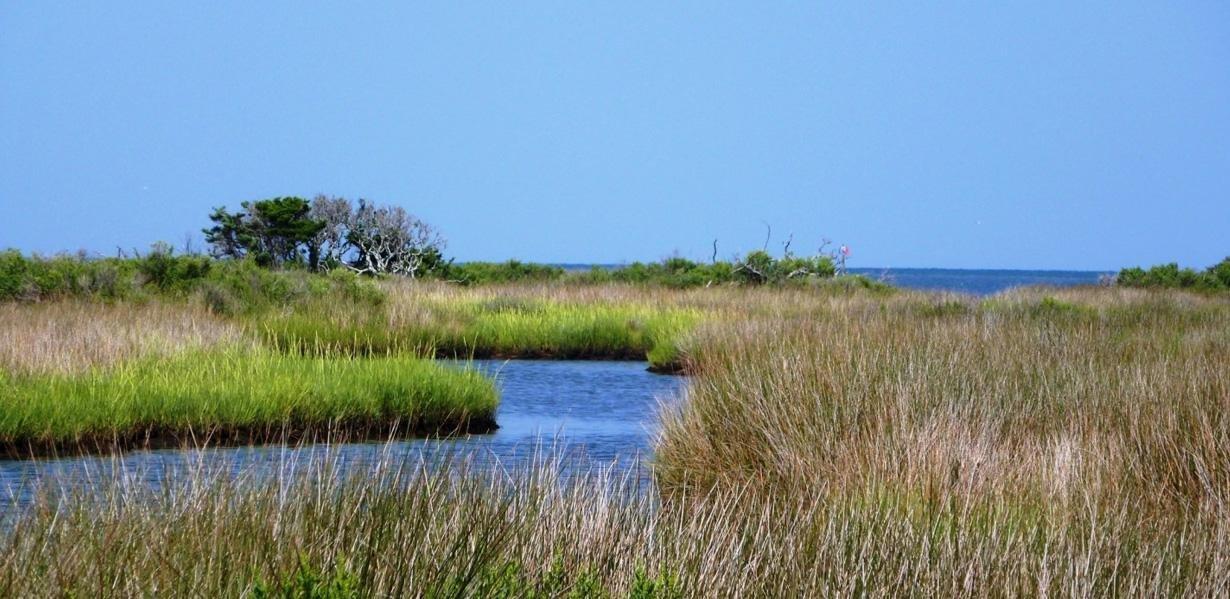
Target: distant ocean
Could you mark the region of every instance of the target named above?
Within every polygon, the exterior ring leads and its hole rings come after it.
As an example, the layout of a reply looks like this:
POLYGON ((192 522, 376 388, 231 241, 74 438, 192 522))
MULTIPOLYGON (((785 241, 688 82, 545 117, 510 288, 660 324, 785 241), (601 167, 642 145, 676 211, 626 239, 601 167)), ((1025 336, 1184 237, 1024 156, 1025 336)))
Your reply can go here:
POLYGON ((1056 286, 1095 285, 1104 275, 1115 274, 1104 271, 1020 270, 979 269, 897 268, 849 268, 850 272, 881 280, 900 287, 927 290, 943 290, 978 295, 990 295, 1013 287, 1039 285, 1056 286))
MULTIPOLYGON (((1058 286, 1091 285, 1097 284, 1103 275, 1114 274, 1106 271, 1027 270, 915 268, 849 268, 850 272, 886 282, 899 287, 926 290, 943 290, 982 296, 996 293, 1013 287, 1037 285, 1058 286)), ((555 264, 568 270, 587 270, 594 266, 614 268, 620 265, 555 264)))

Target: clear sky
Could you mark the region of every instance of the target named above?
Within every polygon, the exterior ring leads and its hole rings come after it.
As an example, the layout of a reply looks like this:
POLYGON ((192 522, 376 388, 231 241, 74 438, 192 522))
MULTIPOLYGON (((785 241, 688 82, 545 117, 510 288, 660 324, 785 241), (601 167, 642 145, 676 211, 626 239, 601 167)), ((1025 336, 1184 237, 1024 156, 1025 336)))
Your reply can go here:
POLYGON ((211 207, 278 195, 333 194, 399 204, 444 230, 451 254, 463 260, 516 258, 552 262, 619 262, 678 254, 707 260, 715 237, 722 257, 761 246, 769 222, 776 247, 792 232, 796 251, 812 249, 823 236, 853 247, 850 265, 1098 269, 1172 261, 1205 267, 1230 253, 1230 2, 1024 2, 912 3, 822 2, 568 2, 142 2, 7 2, 0 6, 0 246, 43 252, 83 248, 100 253, 198 234, 211 207))

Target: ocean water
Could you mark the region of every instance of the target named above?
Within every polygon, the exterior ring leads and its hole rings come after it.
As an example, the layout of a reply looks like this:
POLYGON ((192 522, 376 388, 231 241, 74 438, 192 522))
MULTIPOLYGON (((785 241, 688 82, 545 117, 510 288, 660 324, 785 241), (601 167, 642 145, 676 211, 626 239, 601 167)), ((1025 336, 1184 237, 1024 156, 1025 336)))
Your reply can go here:
POLYGON ((1111 273, 1100 271, 1015 270, 912 268, 849 268, 850 273, 859 274, 905 288, 927 290, 949 291, 982 296, 989 295, 1015 287, 1040 285, 1057 287, 1098 284, 1102 277, 1111 273))

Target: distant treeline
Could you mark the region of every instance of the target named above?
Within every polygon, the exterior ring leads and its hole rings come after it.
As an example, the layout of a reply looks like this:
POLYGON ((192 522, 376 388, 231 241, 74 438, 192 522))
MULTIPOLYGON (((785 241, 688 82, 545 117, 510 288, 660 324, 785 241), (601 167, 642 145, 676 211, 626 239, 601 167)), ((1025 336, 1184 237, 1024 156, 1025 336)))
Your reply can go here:
MULTIPOLYGON (((825 253, 828 241, 812 256, 794 255, 786 244, 780 257, 759 249, 727 261, 696 262, 679 257, 612 268, 596 267, 579 273, 554 266, 516 261, 456 263, 444 256, 445 238, 432 226, 397 206, 383 206, 367 201, 319 195, 311 200, 290 196, 242 203, 237 211, 217 206, 209 215, 211 226, 202 230, 208 247, 208 256, 186 251, 178 255, 168 243, 157 243, 143 256, 133 251, 132 257, 96 258, 84 256, 27 257, 12 249, 0 254, 0 300, 36 300, 58 296, 127 297, 152 292, 180 294, 202 290, 208 295, 244 298, 253 294, 276 299, 281 287, 306 285, 304 277, 283 280, 257 272, 348 273, 359 275, 441 280, 463 285, 529 282, 620 283, 680 288, 722 285, 795 285, 832 279, 843 273, 846 250, 825 253)), ((843 284, 884 289, 885 285, 860 276, 842 277, 843 284)), ((338 281, 348 278, 340 274, 333 277, 338 281)))
POLYGON ((1230 256, 1200 272, 1191 268, 1181 268, 1175 263, 1154 266, 1146 270, 1140 267, 1125 268, 1119 272, 1116 278, 1117 284, 1129 287, 1175 288, 1213 291, 1230 289, 1230 256))
MULTIPOLYGON (((303 263, 288 262, 276 267, 250 256, 237 259, 217 258, 199 254, 176 254, 169 245, 159 243, 142 256, 97 258, 84 255, 27 256, 15 250, 0 251, 0 300, 36 301, 61 297, 88 297, 100 299, 126 299, 151 294, 186 295, 201 292, 214 308, 229 312, 236 305, 282 301, 313 286, 354 285, 371 274, 340 268, 314 273, 303 263)), ((788 256, 778 258, 758 250, 736 260, 701 263, 676 257, 653 263, 637 262, 624 266, 575 271, 556 266, 516 261, 455 263, 441 260, 416 278, 465 285, 521 283, 600 284, 615 283, 683 288, 723 285, 803 285, 838 279, 845 285, 888 290, 888 285, 859 275, 838 276, 833 260, 826 256, 808 258, 788 256)))
MULTIPOLYGON (((776 258, 761 249, 730 261, 697 262, 679 257, 671 257, 658 262, 639 262, 618 266, 594 266, 587 270, 572 270, 556 266, 515 261, 499 262, 472 262, 450 265, 448 272, 450 281, 468 285, 513 282, 543 282, 560 281, 581 284, 595 284, 614 283, 662 286, 676 288, 705 287, 719 285, 806 285, 837 278, 838 272, 835 260, 829 256, 801 257, 790 255, 776 258)), ((839 278, 849 284, 868 288, 887 289, 887 285, 860 275, 844 275, 839 278)))

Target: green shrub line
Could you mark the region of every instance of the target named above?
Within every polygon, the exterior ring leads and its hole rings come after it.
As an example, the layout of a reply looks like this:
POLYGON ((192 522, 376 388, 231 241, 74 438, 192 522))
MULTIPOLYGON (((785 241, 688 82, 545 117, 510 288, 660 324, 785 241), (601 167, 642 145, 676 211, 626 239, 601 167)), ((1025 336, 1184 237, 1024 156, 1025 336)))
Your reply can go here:
POLYGON ((298 357, 263 349, 249 350, 229 349, 188 353, 168 359, 136 361, 79 375, 15 376, 0 382, 0 454, 8 457, 101 451, 163 445, 178 445, 188 440, 248 443, 309 436, 326 430, 358 437, 384 437, 390 434, 423 435, 489 431, 495 428, 494 415, 498 400, 493 383, 474 370, 452 368, 406 355, 367 359, 298 357))
POLYGON ((733 261, 696 262, 680 257, 673 257, 650 263, 638 262, 616 266, 593 266, 586 270, 567 270, 561 267, 510 260, 506 262, 479 262, 455 263, 440 271, 439 278, 464 285, 476 285, 505 283, 550 282, 583 285, 601 285, 614 283, 683 289, 721 285, 760 286, 800 286, 823 281, 845 280, 863 288, 889 290, 889 285, 861 275, 837 275, 835 263, 829 256, 803 257, 788 255, 779 258, 758 250, 733 261))
MULTIPOLYGON (((156 243, 145 256, 134 258, 90 258, 85 255, 25 256, 16 250, 0 250, 0 300, 39 301, 68 297, 83 297, 106 300, 138 299, 155 295, 186 296, 196 292, 207 296, 220 312, 270 303, 281 304, 316 288, 331 285, 355 285, 356 275, 344 267, 314 273, 301 264, 289 263, 280 270, 261 265, 256 259, 218 259, 196 254, 176 255, 169 245, 156 243)), ((684 288, 724 285, 804 285, 827 281, 840 281, 863 288, 888 291, 889 285, 860 275, 837 275, 830 257, 774 257, 760 250, 732 262, 699 263, 676 257, 653 263, 636 263, 614 267, 594 267, 586 271, 569 271, 557 266, 516 261, 451 263, 439 266, 420 278, 446 281, 464 286, 515 283, 553 283, 587 285, 622 284, 684 288)))
POLYGON ((1124 268, 1116 276, 1116 284, 1128 287, 1163 288, 1179 288, 1203 291, 1213 291, 1230 289, 1230 256, 1201 272, 1190 268, 1180 268, 1177 263, 1156 265, 1146 270, 1140 267, 1124 268))
POLYGON ((105 301, 200 297, 215 312, 227 315, 292 304, 310 298, 336 293, 340 299, 375 305, 382 301, 382 294, 371 282, 342 268, 320 274, 294 268, 275 270, 261 267, 253 260, 220 260, 198 255, 175 255, 168 247, 156 245, 153 251, 141 258, 87 258, 82 256, 26 257, 14 250, 0 251, 0 301, 23 301, 32 302, 76 298, 105 301))
POLYGON ((509 260, 505 262, 484 262, 480 261, 450 264, 443 272, 441 276, 446 279, 464 285, 478 285, 498 283, 527 282, 548 282, 561 280, 567 275, 567 271, 561 267, 532 263, 527 263, 516 260, 509 260))

